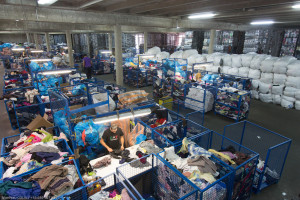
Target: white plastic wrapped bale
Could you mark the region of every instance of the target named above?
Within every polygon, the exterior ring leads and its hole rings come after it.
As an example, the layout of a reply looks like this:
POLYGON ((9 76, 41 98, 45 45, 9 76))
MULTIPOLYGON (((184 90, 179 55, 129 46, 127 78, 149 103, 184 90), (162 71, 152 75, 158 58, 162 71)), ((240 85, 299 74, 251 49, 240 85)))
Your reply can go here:
POLYGON ((221 72, 225 74, 228 74, 229 70, 231 67, 227 66, 223 66, 221 69, 221 72))
POLYGON ((287 66, 287 75, 289 76, 300 77, 300 60, 299 62, 298 60, 293 62, 287 66))
POLYGON ((262 68, 260 68, 262 72, 269 73, 273 72, 274 64, 278 59, 277 57, 270 57, 268 58, 263 61, 262 60, 261 67, 262 68))
POLYGON ((279 58, 274 64, 273 73, 280 74, 286 74, 287 70, 287 66, 296 60, 296 58, 291 56, 287 56, 285 57, 279 58))
POLYGON ((299 89, 300 89, 300 77, 298 77, 288 76, 285 84, 287 86, 293 87, 299 89))
POLYGON ((285 87, 283 94, 286 96, 295 98, 295 96, 296 92, 300 91, 300 90, 292 87, 285 87))
POLYGON ((252 60, 255 55, 256 54, 243 54, 241 57, 242 62, 242 66, 244 67, 248 67, 249 69, 252 60))
POLYGON ((161 60, 166 59, 170 57, 170 54, 168 52, 162 51, 164 52, 161 52, 157 54, 156 55, 156 60, 159 61, 163 61, 161 60))
POLYGON ((259 99, 259 92, 255 90, 251 90, 250 93, 251 93, 251 97, 255 99, 259 99))
POLYGON ((300 101, 295 101, 295 108, 296 110, 300 110, 300 101))
POLYGON ((99 114, 110 112, 112 112, 115 108, 116 107, 115 103, 111 97, 106 94, 108 93, 98 93, 100 94, 96 94, 92 95, 93 103, 95 104, 103 101, 107 101, 108 96, 109 98, 109 109, 108 111, 108 106, 106 105, 99 106, 95 108, 96 112, 99 114))
POLYGON ((233 54, 232 57, 232 66, 233 68, 237 68, 242 67, 242 64, 241 55, 233 54))
POLYGON ((60 64, 62 61, 63 60, 59 57, 54 57, 53 56, 52 61, 54 64, 55 65, 60 65, 60 64))
POLYGON ((203 110, 203 106, 205 110, 205 112, 207 112, 213 110, 214 98, 212 94, 212 93, 206 90, 205 103, 205 108, 203 105, 203 103, 197 102, 199 101, 203 101, 205 90, 200 88, 190 88, 188 95, 187 93, 187 97, 188 97, 185 102, 186 102, 185 106, 188 108, 195 110, 203 110), (197 101, 196 101, 192 100, 192 99, 199 100, 197 101), (191 99, 189 99, 190 97, 191 99))
POLYGON ((266 103, 270 103, 273 102, 272 94, 266 94, 260 93, 259 96, 260 100, 266 103))
POLYGON ((261 75, 261 71, 257 69, 252 69, 250 68, 248 75, 249 78, 256 79, 260 79, 261 75))
POLYGON ((276 84, 280 84, 281 85, 285 84, 287 76, 284 74, 274 74, 274 76, 273 83, 276 84))
POLYGON ((275 104, 281 104, 281 95, 277 95, 273 94, 272 97, 274 105, 275 104))
POLYGON ((250 64, 250 68, 253 69, 260 69, 262 61, 266 59, 268 57, 265 55, 258 55, 254 56, 250 64))
POLYGON ((260 81, 266 83, 273 83, 274 74, 272 73, 261 73, 261 76, 260 81))
POLYGON ((183 51, 178 51, 174 52, 174 53, 170 55, 170 58, 182 58, 183 51))
POLYGON ((259 84, 259 91, 264 94, 270 93, 271 92, 272 84, 264 83, 260 81, 259 84))
POLYGON ((212 66, 211 69, 212 72, 216 73, 220 72, 219 71, 220 66, 212 66))
POLYGON ((228 66, 231 67, 232 65, 232 56, 228 54, 224 56, 223 59, 224 63, 223 61, 224 66, 228 66))
POLYGON ((186 59, 191 56, 194 55, 198 54, 198 51, 194 49, 189 49, 191 50, 187 50, 183 52, 182 57, 184 59, 186 59))
POLYGON ((159 47, 155 46, 155 47, 148 49, 148 51, 144 53, 147 55, 155 55, 160 53, 161 51, 161 49, 159 47))
POLYGON ((239 72, 239 68, 233 67, 232 69, 231 67, 228 71, 228 74, 238 76, 239 72))
POLYGON ((224 64, 223 56, 222 55, 218 55, 214 57, 214 61, 213 62, 215 66, 219 66, 222 58, 223 62, 223 66, 224 64))
POLYGON ((255 79, 253 79, 251 83, 252 83, 252 88, 256 90, 258 89, 260 81, 255 79))
POLYGON ((213 66, 209 65, 206 66, 206 71, 211 72, 212 72, 213 68, 212 70, 213 66))
POLYGON ((283 93, 284 85, 273 85, 272 88, 272 94, 277 95, 282 95, 283 93))
POLYGON ((196 60, 198 58, 202 58, 202 56, 198 54, 193 54, 195 55, 192 55, 187 58, 188 62, 188 65, 192 65, 196 63, 197 63, 196 60))
POLYGON ((291 97, 285 96, 283 94, 281 102, 281 106, 288 109, 292 109, 294 107, 294 103, 296 100, 296 99, 291 97))
POLYGON ((212 54, 207 54, 206 58, 207 62, 213 62, 214 60, 214 55, 212 54))
POLYGON ((242 67, 240 68, 239 69, 239 74, 238 72, 239 76, 245 77, 249 77, 248 76, 250 69, 249 67, 242 67))
POLYGON ((296 93, 295 91, 295 98, 298 100, 300 100, 300 92, 299 89, 296 93))
POLYGON ((198 55, 195 60, 195 63, 202 63, 207 62, 206 57, 205 55, 198 55))

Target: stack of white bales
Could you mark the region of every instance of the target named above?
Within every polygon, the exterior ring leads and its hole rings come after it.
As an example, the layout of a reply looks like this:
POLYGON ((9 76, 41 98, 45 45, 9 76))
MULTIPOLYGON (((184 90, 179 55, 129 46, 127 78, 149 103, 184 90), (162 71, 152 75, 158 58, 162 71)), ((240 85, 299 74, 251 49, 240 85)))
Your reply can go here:
POLYGON ((205 112, 211 111, 213 109, 213 104, 214 104, 214 97, 212 93, 208 91, 205 92, 205 90, 201 88, 190 88, 188 93, 188 92, 187 97, 190 97, 186 99, 185 101, 186 104, 185 105, 186 107, 194 110, 202 110, 205 109, 205 112), (203 102, 204 101, 205 102, 205 105, 203 103, 200 103, 199 101, 203 102), (205 101, 204 101, 204 95, 207 95, 205 96, 205 101), (194 101, 194 100, 192 100, 192 99, 198 100, 198 101, 194 101), (189 99, 189 98, 192 98, 192 99, 189 99))
POLYGON ((287 66, 287 74, 286 72, 287 77, 286 79, 285 86, 286 86, 283 93, 281 104, 281 106, 288 108, 293 108, 295 105, 295 109, 300 110, 300 61, 296 60, 295 60, 288 65, 287 66))

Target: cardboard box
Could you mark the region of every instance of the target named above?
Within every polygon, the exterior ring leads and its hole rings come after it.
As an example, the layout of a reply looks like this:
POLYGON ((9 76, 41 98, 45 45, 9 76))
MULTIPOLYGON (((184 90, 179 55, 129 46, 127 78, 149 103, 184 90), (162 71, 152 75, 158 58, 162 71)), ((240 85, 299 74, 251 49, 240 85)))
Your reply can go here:
MULTIPOLYGON (((43 127, 49 128, 54 126, 54 125, 44 118, 48 117, 46 116, 48 115, 44 115, 44 117, 43 117, 39 115, 27 126, 27 130, 28 129, 32 131, 33 131, 38 128, 43 127)), ((52 129, 46 130, 50 133, 53 134, 53 133, 52 129)))

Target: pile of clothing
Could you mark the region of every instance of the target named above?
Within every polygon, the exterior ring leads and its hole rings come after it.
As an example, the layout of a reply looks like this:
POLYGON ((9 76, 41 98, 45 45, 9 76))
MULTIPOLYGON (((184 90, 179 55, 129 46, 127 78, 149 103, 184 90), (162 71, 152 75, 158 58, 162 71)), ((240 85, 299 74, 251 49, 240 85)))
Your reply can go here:
POLYGON ((5 178, 0 185, 0 190, 1 198, 22 199, 40 198, 42 197, 46 199, 54 198, 64 194, 71 191, 76 188, 82 186, 82 183, 79 178, 76 168, 71 161, 68 165, 63 166, 61 165, 53 165, 45 167, 36 173, 32 175, 28 175, 25 177, 21 177, 5 178))
POLYGON ((157 78, 156 81, 153 82, 153 97, 156 98, 162 98, 167 96, 171 96, 172 86, 173 79, 170 78, 162 79, 157 78))
POLYGON ((65 141, 66 137, 62 132, 59 137, 54 136, 43 129, 38 129, 34 131, 28 130, 20 134, 19 140, 15 142, 5 145, 5 152, 9 152, 9 155, 5 156, 1 158, 4 165, 7 169, 3 175, 3 178, 9 178, 43 166, 49 164, 54 164, 62 162, 64 158, 70 156, 67 150, 65 141))
POLYGON ((117 200, 132 200, 132 199, 129 195, 127 190, 125 189, 127 188, 123 188, 120 195, 117 189, 114 189, 114 190, 110 192, 102 190, 100 192, 96 193, 88 198, 90 199, 88 200, 104 200, 108 199, 117 200))
POLYGON ((175 124, 171 124, 164 127, 160 129, 156 129, 156 133, 157 131, 160 135, 156 134, 154 134, 154 139, 156 142, 158 146, 163 145, 166 143, 165 139, 160 136, 161 134, 163 136, 169 140, 169 141, 174 142, 183 138, 184 138, 184 126, 183 122, 179 121, 181 122, 179 122, 175 124))
POLYGON ((118 86, 114 87, 113 85, 105 85, 104 88, 105 89, 109 91, 109 94, 112 99, 116 102, 118 101, 118 95, 122 93, 126 92, 126 88, 121 88, 118 86))
POLYGON ((215 111, 220 114, 236 120, 240 120, 246 117, 249 111, 250 105, 250 92, 248 96, 243 94, 247 94, 247 91, 241 90, 231 87, 225 87, 217 91, 218 92, 215 107, 215 111), (218 104, 218 102, 222 103, 224 104, 218 104))
MULTIPOLYGON (((266 184, 270 185, 276 183, 277 183, 280 178, 280 175, 276 172, 275 168, 274 170, 272 170, 268 167, 267 166, 262 180, 262 184, 266 183, 266 184)), ((257 165, 257 170, 258 168, 261 172, 263 171, 265 166, 265 162, 259 159, 259 163, 257 165)), ((253 184, 257 187, 258 185, 261 174, 262 173, 256 173, 254 178, 254 182, 253 184)))
POLYGON ((212 93, 201 86, 199 86, 195 87, 189 88, 185 101, 186 104, 185 105, 186 107, 195 110, 203 110, 206 112, 210 111, 213 109, 214 101, 214 97, 212 93))

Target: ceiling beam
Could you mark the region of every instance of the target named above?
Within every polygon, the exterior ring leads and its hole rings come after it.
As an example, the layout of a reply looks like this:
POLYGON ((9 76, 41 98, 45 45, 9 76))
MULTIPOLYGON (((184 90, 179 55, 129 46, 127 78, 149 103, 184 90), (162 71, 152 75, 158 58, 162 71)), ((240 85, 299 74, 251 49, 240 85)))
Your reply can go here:
POLYGON ((85 9, 91 6, 93 6, 93 5, 103 1, 104 0, 91 0, 93 1, 89 1, 85 3, 84 3, 77 8, 79 10, 85 9))
POLYGON ((140 6, 148 4, 153 4, 151 3, 160 2, 164 0, 127 0, 125 1, 124 1, 110 5, 105 8, 105 11, 109 12, 113 12, 124 9, 131 8, 136 6, 140 6))

